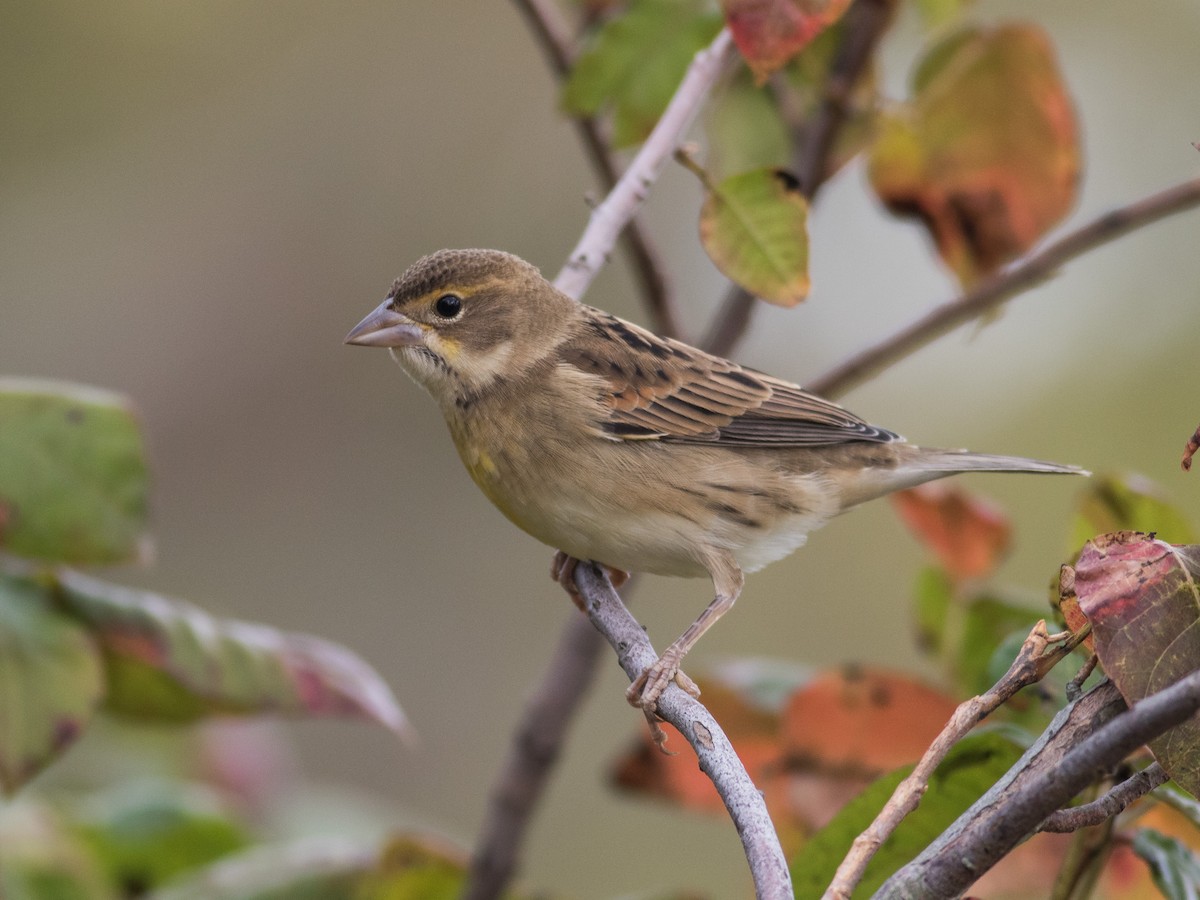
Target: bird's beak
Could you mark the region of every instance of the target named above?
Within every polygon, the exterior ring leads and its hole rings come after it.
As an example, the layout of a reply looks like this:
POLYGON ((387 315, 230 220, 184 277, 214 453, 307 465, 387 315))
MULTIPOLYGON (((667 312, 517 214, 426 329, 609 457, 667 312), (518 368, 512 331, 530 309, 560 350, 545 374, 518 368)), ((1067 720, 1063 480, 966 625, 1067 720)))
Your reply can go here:
POLYGON ((344 341, 345 343, 365 346, 395 348, 415 345, 421 342, 423 337, 422 329, 414 322, 390 307, 391 300, 387 299, 382 303, 349 332, 344 341))

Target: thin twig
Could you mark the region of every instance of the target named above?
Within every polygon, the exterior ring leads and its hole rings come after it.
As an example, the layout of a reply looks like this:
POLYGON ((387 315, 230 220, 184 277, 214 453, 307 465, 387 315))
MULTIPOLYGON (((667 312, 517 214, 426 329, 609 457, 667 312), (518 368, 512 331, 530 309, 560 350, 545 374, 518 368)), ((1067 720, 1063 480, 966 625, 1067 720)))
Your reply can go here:
POLYGON ((507 760, 496 780, 489 806, 471 862, 463 900, 487 900, 501 895, 514 873, 520 848, 534 808, 541 796, 547 778, 557 759, 568 727, 593 681, 598 668, 597 663, 604 645, 600 636, 589 621, 572 610, 554 654, 536 691, 527 702, 514 735, 507 760))
MULTIPOLYGON (((797 145, 793 161, 803 194, 811 203, 829 175, 829 157, 849 109, 849 100, 894 12, 897 0, 856 0, 845 13, 842 28, 843 38, 836 52, 823 88, 821 101, 811 121, 805 129, 803 142, 797 145)), ((731 285, 714 318, 704 342, 706 349, 720 356, 728 355, 748 327, 759 301, 739 285, 731 285)))
POLYGON ((1050 635, 1043 619, 1033 628, 1009 670, 990 690, 959 705, 950 720, 918 763, 912 773, 901 782, 870 826, 856 838, 850 851, 839 866, 834 878, 823 896, 825 900, 847 900, 861 880, 871 859, 904 818, 917 807, 935 770, 954 746, 984 718, 1025 687, 1040 681, 1051 668, 1074 649, 1080 639, 1070 633, 1050 635))
POLYGON ((1100 823, 1098 827, 1085 828, 1078 831, 1073 835, 1047 900, 1087 900, 1092 897, 1095 886, 1114 848, 1115 820, 1110 819, 1100 823))
MULTIPOLYGON (((676 728, 688 741, 696 752, 701 770, 711 779, 721 797, 741 839, 759 900, 792 900, 793 896, 787 863, 762 797, 717 721, 701 703, 672 682, 658 700, 656 714, 676 728)), ((632 681, 658 658, 644 630, 628 611, 600 568, 594 565, 578 565, 575 576, 589 619, 611 644, 626 675, 632 681)))
POLYGON ((657 178, 666 160, 672 155, 714 84, 733 56, 733 42, 727 29, 722 29, 710 46, 697 53, 681 83, 654 129, 605 200, 594 209, 584 232, 564 267, 555 280, 555 286, 573 298, 581 296, 608 258, 617 237, 642 204, 649 188, 657 178))
MULTIPOLYGON (((621 234, 643 297, 654 322, 657 333, 680 337, 680 321, 658 255, 636 215, 621 234)), ((558 79, 567 78, 576 54, 569 30, 557 7, 547 0, 514 0, 528 22, 558 79)), ((597 118, 586 116, 573 119, 590 161, 605 191, 611 191, 618 179, 617 166, 607 137, 597 118)))
POLYGON ((823 87, 821 101, 810 123, 806 125, 804 146, 800 148, 796 166, 802 192, 811 202, 828 178, 830 157, 838 135, 849 113, 854 90, 874 55, 878 43, 893 17, 898 0, 856 0, 846 11, 841 27, 843 36, 833 59, 823 87))
POLYGON ((1053 812, 1038 827, 1039 831, 1063 833, 1094 826, 1121 813, 1133 802, 1168 781, 1171 777, 1155 762, 1148 767, 1115 786, 1103 796, 1092 802, 1078 806, 1053 812))
MULTIPOLYGON (((1099 725, 1093 716, 1085 723, 1093 731, 1085 737, 1076 734, 1068 745, 1058 739, 1057 746, 1069 748, 1057 759, 1042 759, 1038 765, 1029 765, 1029 751, 1008 775, 917 857, 894 874, 875 895, 881 899, 957 897, 1045 821, 1048 815, 1068 803, 1072 797, 1139 747, 1192 716, 1200 707, 1200 670, 1148 697, 1099 725)), ((1069 715, 1081 709, 1091 696, 1114 692, 1106 681, 1063 711, 1069 715)), ((1033 749, 1045 747, 1040 739, 1033 749)))
POLYGON ((961 296, 938 307, 879 343, 857 354, 807 383, 808 389, 825 396, 843 393, 958 326, 994 309, 1007 300, 1049 279, 1061 266, 1088 251, 1163 218, 1200 205, 1200 182, 1199 178, 1187 181, 1108 213, 1048 244, 1043 249, 989 278, 961 296))
MULTIPOLYGON (((1093 652, 1088 657, 1075 675, 1066 683, 1065 692, 1067 699, 1072 701, 1078 698, 1082 693, 1083 685, 1095 669, 1098 663, 1098 655, 1093 652)), ((1090 635, 1091 627, 1090 621, 1085 627, 1090 635)))

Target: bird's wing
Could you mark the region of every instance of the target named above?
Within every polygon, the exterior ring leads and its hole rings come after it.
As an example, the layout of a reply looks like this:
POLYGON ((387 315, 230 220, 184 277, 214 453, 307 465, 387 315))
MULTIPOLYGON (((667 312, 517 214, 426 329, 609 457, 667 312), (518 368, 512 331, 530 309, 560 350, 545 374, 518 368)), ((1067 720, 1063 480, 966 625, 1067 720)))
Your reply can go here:
POLYGON ((788 382, 740 366, 677 341, 661 338, 639 327, 589 307, 584 330, 560 350, 562 362, 604 380, 608 389, 603 399, 605 417, 598 425, 603 434, 615 440, 658 440, 691 443, 716 443, 763 447, 795 447, 829 445, 855 441, 888 442, 900 439, 893 432, 871 425, 842 408, 788 382))

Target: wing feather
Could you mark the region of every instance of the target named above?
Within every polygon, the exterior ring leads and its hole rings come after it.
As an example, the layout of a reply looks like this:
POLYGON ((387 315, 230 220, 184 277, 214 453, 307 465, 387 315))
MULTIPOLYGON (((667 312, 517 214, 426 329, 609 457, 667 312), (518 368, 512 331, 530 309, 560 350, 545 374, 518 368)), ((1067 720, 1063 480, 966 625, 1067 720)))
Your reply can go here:
POLYGON ((883 443, 901 439, 894 433, 870 424, 846 410, 791 383, 740 366, 677 341, 661 338, 639 327, 589 307, 581 333, 561 348, 561 362, 600 378, 606 389, 601 399, 606 418, 597 425, 612 440, 657 440, 688 443, 719 443, 749 447, 808 447, 859 441, 883 443))

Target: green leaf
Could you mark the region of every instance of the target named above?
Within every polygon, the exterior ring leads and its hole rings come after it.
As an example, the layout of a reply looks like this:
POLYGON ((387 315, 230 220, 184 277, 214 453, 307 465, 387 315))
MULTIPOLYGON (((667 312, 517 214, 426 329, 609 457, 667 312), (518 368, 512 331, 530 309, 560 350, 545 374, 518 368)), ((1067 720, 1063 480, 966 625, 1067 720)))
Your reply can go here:
POLYGON ((990 596, 979 596, 967 605, 962 642, 958 656, 958 683, 964 692, 974 695, 986 691, 1007 671, 1029 632, 1037 622, 1046 617, 1028 608, 1014 605, 990 596))
POLYGON ((0 379, 0 548, 28 558, 76 564, 103 564, 145 559, 150 551, 145 533, 148 487, 145 454, 139 425, 129 403, 119 395, 84 386, 20 379, 0 379))
POLYGON ((613 143, 619 147, 638 143, 648 135, 671 99, 695 53, 710 43, 722 26, 720 17, 707 11, 707 5, 699 0, 633 0, 628 11, 604 24, 593 46, 578 59, 564 87, 562 103, 567 112, 592 117, 611 107, 613 113, 613 143))
POLYGON ((119 713, 151 719, 176 719, 217 712, 272 713, 305 717, 350 716, 372 720, 403 736, 408 727, 403 713, 382 678, 359 657, 342 646, 308 635, 285 632, 263 625, 217 618, 190 604, 150 593, 123 588, 74 573, 61 575, 62 599, 65 609, 85 623, 104 652, 110 677, 107 707, 119 713))
POLYGON ((81 625, 54 610, 49 592, 33 582, 0 576, 0 789, 11 794, 67 749, 86 728, 105 691, 100 653, 81 625))
POLYGON ((776 305, 792 306, 804 299, 809 290, 808 265, 807 204, 793 176, 779 169, 759 169, 731 177, 710 186, 700 217, 700 238, 709 256, 723 273, 751 293, 776 305))
POLYGON ((1184 544, 1200 543, 1192 525, 1176 505, 1171 502, 1161 488, 1150 480, 1138 475, 1107 475, 1090 478, 1079 501, 1073 526, 1072 547, 1079 547, 1096 535, 1120 531, 1136 531, 1150 533, 1169 543, 1184 544))
POLYGON ((1184 816, 1193 827, 1200 829, 1200 802, 1180 789, 1171 781, 1156 790, 1154 796, 1161 801, 1184 816))
POLYGON ((1200 861, 1194 851, 1178 840, 1145 827, 1136 833, 1132 844, 1135 854, 1148 864, 1155 884, 1168 900, 1194 900, 1200 896, 1200 861))
MULTIPOLYGON (((953 748, 932 776, 929 788, 917 809, 904 820, 871 861, 863 879, 854 893, 854 897, 868 897, 903 864, 911 860, 985 792, 1017 761, 1023 750, 1001 733, 984 731, 970 735, 953 748)), ((828 887, 838 866, 859 834, 868 827, 898 785, 911 771, 913 767, 906 767, 880 778, 842 809, 829 824, 815 835, 792 861, 791 869, 796 897, 818 897, 828 887)))
POLYGON ((25 799, 0 806, 0 896, 6 900, 117 900, 121 896, 89 850, 52 809, 43 803, 25 799))
POLYGON ((759 87, 754 84, 748 71, 740 70, 730 81, 727 87, 714 97, 707 125, 710 148, 709 159, 714 162, 714 169, 724 173, 747 171, 753 169, 782 167, 788 163, 792 156, 791 136, 770 86, 759 87))
POLYGON ((220 861, 156 892, 154 900, 368 900, 359 894, 357 886, 375 863, 376 852, 346 840, 329 838, 299 841, 284 845, 255 848, 220 861))
POLYGON ((961 16, 964 8, 969 4, 969 0, 917 0, 916 5, 924 25, 928 29, 932 30, 948 24, 961 16))
POLYGON ((952 609, 954 585, 950 577, 944 569, 938 566, 928 566, 919 571, 914 588, 914 615, 918 642, 923 650, 939 656, 945 651, 947 636, 947 625, 952 609))
POLYGON ((162 781, 146 781, 135 783, 122 783, 88 801, 79 819, 79 830, 104 865, 114 883, 137 886, 143 891, 156 888, 179 874, 207 865, 246 846, 247 834, 221 806, 214 794, 206 788, 162 781))
MULTIPOLYGON (((462 891, 467 856, 439 840, 420 835, 402 835, 390 840, 381 852, 335 839, 308 840, 283 846, 256 849, 224 861, 155 895, 155 900, 455 900, 462 891)), ((517 900, 528 895, 505 891, 504 900, 517 900)))

